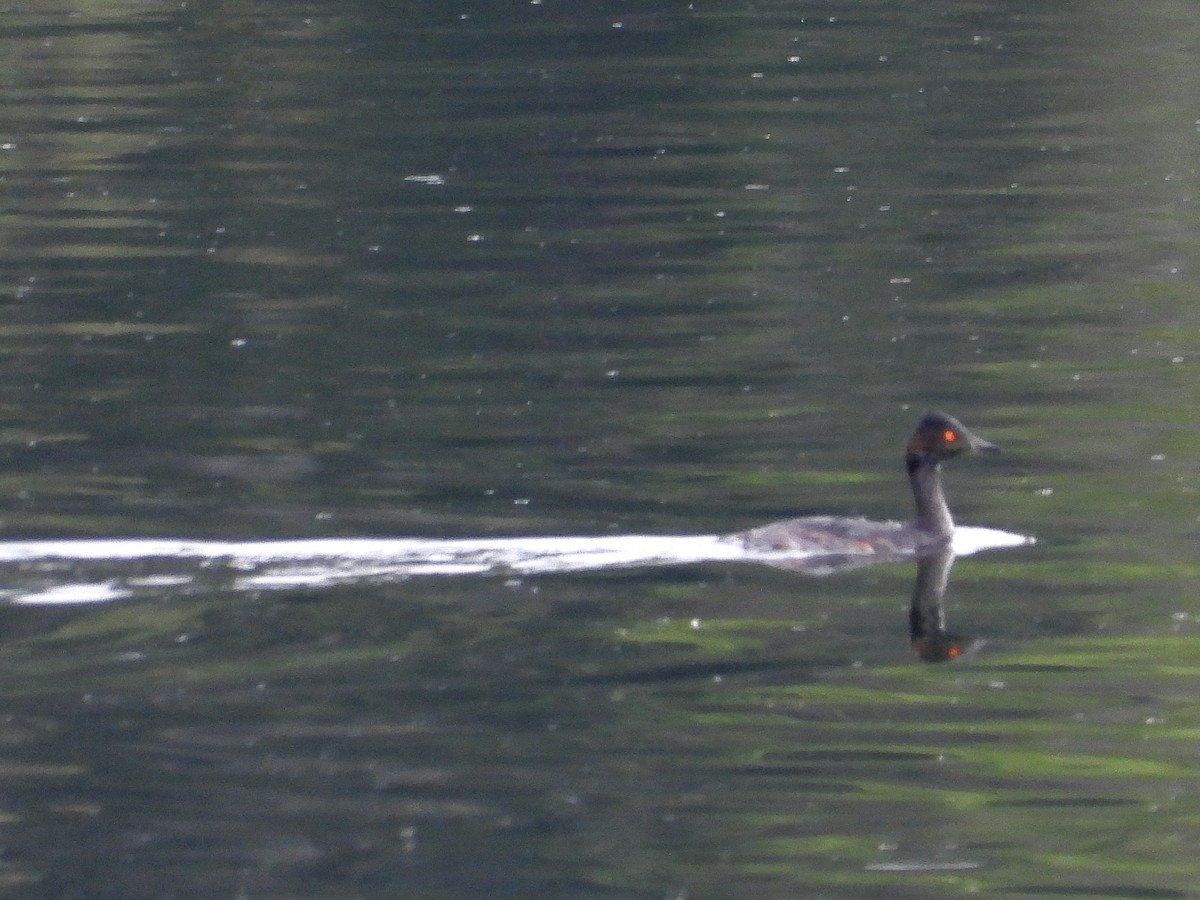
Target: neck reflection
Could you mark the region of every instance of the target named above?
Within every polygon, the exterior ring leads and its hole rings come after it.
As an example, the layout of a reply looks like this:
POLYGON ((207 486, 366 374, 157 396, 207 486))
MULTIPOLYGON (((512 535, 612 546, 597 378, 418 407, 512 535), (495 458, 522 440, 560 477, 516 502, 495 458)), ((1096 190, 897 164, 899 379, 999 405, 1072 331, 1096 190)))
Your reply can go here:
POLYGON ((911 601, 909 616, 911 647, 923 661, 932 663, 952 661, 968 653, 979 646, 980 642, 971 637, 947 632, 945 628, 944 595, 955 555, 949 546, 943 545, 918 558, 916 580, 911 601))

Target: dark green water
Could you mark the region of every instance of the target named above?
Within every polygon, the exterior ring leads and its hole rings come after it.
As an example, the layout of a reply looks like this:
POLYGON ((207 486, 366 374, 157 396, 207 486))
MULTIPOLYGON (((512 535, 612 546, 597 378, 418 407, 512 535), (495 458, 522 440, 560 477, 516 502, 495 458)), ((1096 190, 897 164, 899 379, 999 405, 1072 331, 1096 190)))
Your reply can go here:
MULTIPOLYGON (((1200 111, 1200 30, 1192 3, 599 3, 112 3, 70 11, 36 3, 0 13, 0 538, 170 536, 259 539, 346 535, 456 536, 718 532, 812 511, 902 518, 910 507, 898 457, 919 410, 944 405, 1009 452, 955 465, 950 498, 961 521, 1038 535, 1038 546, 960 560, 946 597, 947 626, 981 642, 964 660, 928 666, 908 646, 909 566, 881 566, 822 579, 733 564, 520 578, 435 578, 253 594, 203 570, 190 589, 99 605, 0 608, 0 888, 17 897, 673 897, 1192 896, 1197 882, 1200 599, 1197 405, 1200 111)), ((70 573, 23 568, 3 578, 52 587, 70 573)))

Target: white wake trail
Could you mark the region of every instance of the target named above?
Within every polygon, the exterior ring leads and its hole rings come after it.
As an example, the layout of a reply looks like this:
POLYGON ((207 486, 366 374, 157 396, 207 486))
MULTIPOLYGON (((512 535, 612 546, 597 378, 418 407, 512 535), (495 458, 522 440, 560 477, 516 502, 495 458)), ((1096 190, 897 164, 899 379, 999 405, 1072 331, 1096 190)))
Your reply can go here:
MULTIPOLYGON (((344 582, 394 580, 420 576, 523 575, 714 562, 764 563, 822 575, 846 566, 832 565, 819 555, 783 554, 748 550, 734 537, 715 535, 635 535, 603 537, 534 537, 481 539, 341 538, 269 541, 207 541, 184 539, 103 539, 0 542, 0 566, 11 565, 39 583, 0 591, 0 599, 27 604, 102 602, 139 593, 191 584, 203 572, 221 569, 230 572, 232 589, 245 591, 327 586, 344 582), (76 580, 94 566, 112 570, 104 580, 76 580), (154 574, 129 569, 135 564, 153 564, 154 574)), ((1030 544, 1032 538, 993 529, 961 526, 956 529, 951 544, 956 555, 1030 544)))

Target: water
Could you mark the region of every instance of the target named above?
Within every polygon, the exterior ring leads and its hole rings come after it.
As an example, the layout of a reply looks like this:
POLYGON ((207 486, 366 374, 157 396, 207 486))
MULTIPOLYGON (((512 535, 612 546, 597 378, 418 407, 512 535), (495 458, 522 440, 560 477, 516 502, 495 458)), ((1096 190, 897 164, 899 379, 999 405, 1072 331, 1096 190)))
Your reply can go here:
POLYGON ((920 410, 943 406, 1008 452, 954 464, 948 490, 961 521, 1038 537, 1038 544, 959 560, 932 615, 971 650, 948 664, 922 663, 910 640, 911 565, 876 566, 820 578, 726 560, 558 573, 335 580, 248 588, 226 566, 154 561, 3 563, 0 876, 21 897, 601 897, 1076 895, 1177 897, 1194 891, 1197 477, 1191 413, 1197 402, 1196 19, 1191 4, 869 3, 557 4, 112 4, 70 12, 36 3, 0 15, 1 540, 259 541, 711 535, 811 512, 901 518, 910 507, 898 457, 920 410), (111 596, 69 594, 78 585, 110 586, 111 596))

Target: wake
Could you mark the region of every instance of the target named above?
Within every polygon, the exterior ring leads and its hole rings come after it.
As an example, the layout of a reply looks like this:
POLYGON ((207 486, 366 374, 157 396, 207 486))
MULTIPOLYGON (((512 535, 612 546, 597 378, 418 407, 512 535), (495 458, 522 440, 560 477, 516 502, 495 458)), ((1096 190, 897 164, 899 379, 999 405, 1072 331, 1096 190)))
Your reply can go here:
MULTIPOLYGON (((326 587, 347 583, 393 581, 416 577, 488 575, 515 576, 718 562, 764 564, 813 575, 823 575, 860 565, 887 560, 747 550, 733 535, 635 535, 604 537, 537 537, 474 539, 341 538, 243 542, 176 539, 103 539, 0 542, 0 566, 13 569, 7 587, 0 588, 0 602, 23 604, 91 603, 216 586, 243 592, 326 587)), ((952 536, 951 547, 956 556, 1034 543, 1032 538, 994 529, 959 525, 952 536)))

